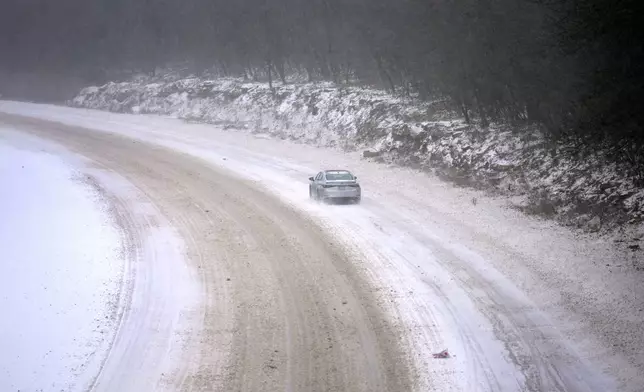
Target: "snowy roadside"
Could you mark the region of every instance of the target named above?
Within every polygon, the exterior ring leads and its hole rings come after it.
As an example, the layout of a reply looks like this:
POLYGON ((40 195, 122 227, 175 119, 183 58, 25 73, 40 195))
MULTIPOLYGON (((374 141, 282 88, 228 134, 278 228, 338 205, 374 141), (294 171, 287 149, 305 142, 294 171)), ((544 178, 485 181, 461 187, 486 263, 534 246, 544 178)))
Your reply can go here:
MULTIPOLYGON (((132 81, 85 88, 70 102, 72 106, 129 113, 163 114, 193 122, 211 123, 232 131, 269 134, 275 137, 348 151, 364 151, 364 157, 383 163, 392 163, 433 172, 445 179, 506 196, 513 207, 528 213, 554 218, 562 223, 590 231, 634 230, 644 217, 644 191, 628 165, 606 164, 608 151, 600 149, 585 152, 571 143, 551 143, 536 129, 526 132, 514 132, 509 126, 495 125, 485 129, 465 124, 461 118, 446 110, 444 102, 422 103, 366 88, 335 86, 329 83, 278 85, 272 93, 265 84, 244 82, 237 79, 179 78, 171 74, 156 79, 142 78, 132 81)), ((636 246, 627 233, 625 246, 636 246)))
POLYGON ((606 239, 578 235, 545 221, 530 218, 507 207, 503 198, 490 198, 477 191, 452 186, 414 171, 361 160, 358 153, 349 154, 272 139, 266 136, 235 133, 208 126, 151 116, 135 116, 49 106, 4 102, 0 110, 103 131, 119 133, 190 153, 257 181, 289 203, 320 218, 336 234, 369 254, 370 263, 360 266, 385 288, 393 291, 380 293, 408 333, 407 339, 421 369, 429 369, 422 376, 425 390, 487 390, 516 390, 519 386, 532 390, 613 390, 609 380, 616 380, 620 390, 639 391, 644 360, 641 354, 644 300, 640 276, 630 265, 637 253, 619 251, 606 239), (326 208, 307 201, 306 179, 319 168, 328 165, 349 167, 356 171, 367 191, 362 207, 333 206, 326 208), (458 356, 448 361, 434 361, 430 354, 447 347, 458 356))
POLYGON ((184 260, 182 245, 159 213, 140 195, 138 190, 117 175, 92 166, 91 162, 70 153, 59 146, 8 128, 0 128, 0 342, 0 390, 63 391, 160 390, 164 372, 175 371, 186 353, 184 336, 188 331, 197 336, 192 319, 181 319, 181 314, 197 308, 199 287, 184 260), (155 264, 153 269, 144 266, 142 262, 155 264))
POLYGON ((57 157, 27 148, 24 139, 18 143, 3 130, 0 136, 0 279, 0 390, 30 390, 83 391, 91 385, 102 364, 112 342, 123 310, 119 301, 128 265, 121 252, 121 239, 106 210, 107 205, 93 189, 84 185, 81 174, 57 157))

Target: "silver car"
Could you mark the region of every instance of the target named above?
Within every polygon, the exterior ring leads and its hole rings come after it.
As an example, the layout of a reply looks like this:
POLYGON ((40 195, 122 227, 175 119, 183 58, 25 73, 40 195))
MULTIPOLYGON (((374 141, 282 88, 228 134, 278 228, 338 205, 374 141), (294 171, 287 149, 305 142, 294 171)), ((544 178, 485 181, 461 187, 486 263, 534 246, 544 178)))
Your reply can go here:
POLYGON ((361 199, 361 189, 360 185, 357 181, 357 177, 347 170, 327 170, 319 172, 315 177, 310 177, 309 192, 310 199, 318 200, 326 202, 331 201, 350 201, 356 203, 360 203, 361 199))

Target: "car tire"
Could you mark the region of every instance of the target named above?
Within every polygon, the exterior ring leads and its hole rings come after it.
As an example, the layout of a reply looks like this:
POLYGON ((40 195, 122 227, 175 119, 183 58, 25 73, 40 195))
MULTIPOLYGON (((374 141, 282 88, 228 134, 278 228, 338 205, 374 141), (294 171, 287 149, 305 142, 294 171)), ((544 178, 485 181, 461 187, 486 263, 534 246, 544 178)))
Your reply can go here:
POLYGON ((355 204, 360 204, 361 202, 361 197, 358 197, 354 199, 353 202, 355 204))
POLYGON ((313 191, 311 185, 309 188, 309 199, 314 199, 313 191))

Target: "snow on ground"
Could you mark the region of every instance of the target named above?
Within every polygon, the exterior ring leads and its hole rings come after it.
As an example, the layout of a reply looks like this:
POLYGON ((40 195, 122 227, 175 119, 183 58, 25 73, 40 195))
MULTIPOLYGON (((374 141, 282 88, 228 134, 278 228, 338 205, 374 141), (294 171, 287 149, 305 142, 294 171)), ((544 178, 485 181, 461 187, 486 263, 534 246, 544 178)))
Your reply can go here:
POLYGON ((359 154, 348 154, 218 129, 214 127, 149 116, 124 115, 55 107, 4 102, 0 106, 2 111, 42 118, 96 130, 120 133, 190 153, 258 182, 287 202, 315 216, 351 248, 368 255, 369 262, 359 266, 378 286, 392 291, 380 294, 384 305, 407 331, 408 348, 416 354, 418 367, 428 371, 420 375, 422 390, 504 390, 639 391, 644 371, 642 320, 644 301, 640 275, 630 266, 635 253, 621 253, 609 240, 593 236, 582 237, 546 221, 529 218, 515 210, 506 208, 505 199, 486 197, 482 192, 458 188, 411 170, 361 160, 359 154), (307 179, 321 167, 350 167, 359 177, 366 191, 362 206, 324 206, 308 201, 307 179), (430 354, 448 348, 456 356, 448 361, 435 361, 430 354))
POLYGON ((74 106, 121 112, 162 114, 191 121, 216 124, 229 129, 265 134, 310 144, 354 151, 360 149, 367 150, 372 159, 433 171, 442 177, 458 183, 484 188, 512 197, 515 207, 529 213, 554 217, 564 223, 590 231, 611 230, 626 223, 639 224, 644 218, 644 194, 632 169, 625 161, 621 165, 609 164, 608 149, 583 149, 571 142, 552 143, 537 129, 516 129, 498 124, 485 128, 465 124, 463 120, 448 110, 445 102, 439 100, 425 103, 393 96, 382 91, 367 88, 338 86, 328 83, 277 85, 272 92, 266 84, 224 78, 212 80, 195 77, 180 79, 172 73, 158 78, 139 78, 132 82, 110 83, 103 86, 83 89, 70 103, 74 106))
POLYGON ((126 391, 163 390, 163 378, 179 368, 192 353, 187 344, 187 336, 199 337, 196 318, 186 316, 200 307, 200 284, 185 261, 182 242, 157 209, 133 186, 118 175, 93 166, 91 162, 56 145, 11 129, 0 128, 0 391, 126 391))
POLYGON ((85 185, 79 172, 55 156, 17 146, 3 138, 0 131, 0 260, 0 391, 82 391, 92 384, 112 341, 118 322, 120 289, 126 266, 121 253, 120 237, 106 210, 107 206, 94 189, 85 185))

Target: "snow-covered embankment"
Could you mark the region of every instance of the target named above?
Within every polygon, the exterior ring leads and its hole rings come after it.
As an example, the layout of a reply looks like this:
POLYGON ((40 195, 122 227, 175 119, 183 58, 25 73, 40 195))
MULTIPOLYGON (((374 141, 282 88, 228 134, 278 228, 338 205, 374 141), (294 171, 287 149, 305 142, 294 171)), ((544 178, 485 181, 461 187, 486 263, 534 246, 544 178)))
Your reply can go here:
POLYGON ((121 250, 120 236, 106 210, 106 204, 93 188, 83 183, 78 172, 55 156, 13 145, 0 140, 0 297, 0 390, 58 391, 83 390, 89 386, 97 373, 112 341, 120 317, 119 297, 126 266, 121 250))
POLYGON ((625 224, 640 224, 644 216, 644 192, 628 163, 616 165, 608 157, 609 151, 601 149, 584 149, 570 143, 550 141, 536 129, 518 131, 510 126, 498 124, 485 128, 467 124, 441 101, 423 102, 396 97, 381 91, 358 87, 339 87, 329 83, 278 85, 272 92, 266 84, 245 82, 235 79, 178 78, 171 75, 154 79, 142 78, 130 82, 114 83, 84 89, 70 104, 74 106, 121 112, 162 114, 199 122, 214 123, 229 129, 269 134, 306 143, 349 150, 367 150, 364 156, 384 162, 389 162, 436 172, 440 176, 455 182, 483 188, 510 197, 512 205, 526 212, 553 217, 561 222, 591 231, 621 227, 625 224))

